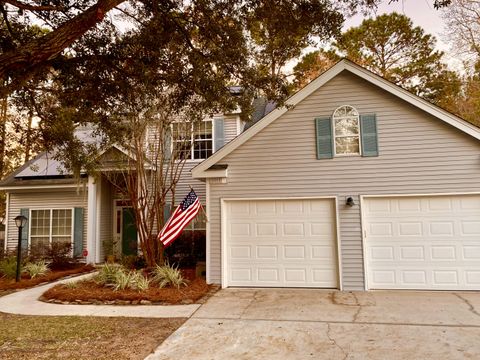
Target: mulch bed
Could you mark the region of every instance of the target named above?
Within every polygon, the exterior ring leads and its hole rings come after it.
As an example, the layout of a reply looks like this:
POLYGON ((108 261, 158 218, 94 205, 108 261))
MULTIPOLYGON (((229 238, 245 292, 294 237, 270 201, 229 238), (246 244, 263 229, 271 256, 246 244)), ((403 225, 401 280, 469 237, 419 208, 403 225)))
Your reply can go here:
POLYGON ((68 287, 62 284, 60 284, 46 291, 39 300, 50 302, 65 304, 93 304, 122 305, 127 305, 176 304, 189 304, 203 302, 208 297, 218 290, 218 286, 207 285, 204 279, 198 278, 179 289, 170 287, 160 288, 151 285, 149 289, 143 292, 132 290, 120 290, 116 291, 112 289, 98 284, 91 280, 79 281, 75 288, 68 287))
POLYGON ((71 269, 63 270, 53 270, 43 276, 39 276, 31 279, 26 275, 22 275, 20 282, 15 282, 15 279, 0 278, 0 295, 3 291, 12 290, 23 289, 32 287, 36 286, 40 284, 48 283, 68 276, 73 275, 90 272, 96 269, 91 265, 78 265, 80 266, 71 269))

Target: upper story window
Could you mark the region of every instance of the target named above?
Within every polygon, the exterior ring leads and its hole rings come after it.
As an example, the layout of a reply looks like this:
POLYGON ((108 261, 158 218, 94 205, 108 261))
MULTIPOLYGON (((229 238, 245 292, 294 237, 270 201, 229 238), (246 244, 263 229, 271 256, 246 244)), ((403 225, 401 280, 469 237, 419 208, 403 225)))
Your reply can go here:
POLYGON ((334 141, 335 155, 345 155, 360 154, 360 117, 358 111, 351 106, 345 105, 336 109, 333 115, 334 141))
POLYGON ((181 122, 172 123, 173 151, 178 153, 180 159, 201 160, 208 158, 213 152, 213 131, 212 120, 207 119, 193 124, 181 122))

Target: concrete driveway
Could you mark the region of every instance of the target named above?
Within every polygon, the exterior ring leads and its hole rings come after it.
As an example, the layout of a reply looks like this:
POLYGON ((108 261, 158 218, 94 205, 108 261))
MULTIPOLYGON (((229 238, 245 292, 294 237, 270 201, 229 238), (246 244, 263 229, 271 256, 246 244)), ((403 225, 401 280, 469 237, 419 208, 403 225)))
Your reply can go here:
POLYGON ((191 318, 162 344, 148 359, 367 359, 480 359, 480 292, 425 292, 403 291, 352 292, 298 289, 226 289, 220 291, 205 304, 199 308, 191 318))

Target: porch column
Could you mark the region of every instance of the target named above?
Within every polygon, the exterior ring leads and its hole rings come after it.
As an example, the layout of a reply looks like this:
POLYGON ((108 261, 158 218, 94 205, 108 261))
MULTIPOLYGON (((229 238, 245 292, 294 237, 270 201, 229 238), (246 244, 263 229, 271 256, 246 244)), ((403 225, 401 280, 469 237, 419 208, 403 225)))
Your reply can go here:
POLYGON ((95 249, 95 262, 98 263, 104 262, 100 259, 101 254, 101 233, 100 235, 101 226, 104 226, 101 221, 101 216, 103 211, 102 206, 102 195, 103 183, 103 179, 99 177, 96 181, 96 227, 95 229, 96 233, 95 240, 96 238, 95 249))
POLYGON ((97 236, 97 189, 98 185, 95 180, 94 176, 88 176, 88 200, 87 206, 88 210, 87 223, 87 246, 88 254, 86 258, 87 263, 95 263, 97 256, 96 257, 97 248, 96 250, 97 236))

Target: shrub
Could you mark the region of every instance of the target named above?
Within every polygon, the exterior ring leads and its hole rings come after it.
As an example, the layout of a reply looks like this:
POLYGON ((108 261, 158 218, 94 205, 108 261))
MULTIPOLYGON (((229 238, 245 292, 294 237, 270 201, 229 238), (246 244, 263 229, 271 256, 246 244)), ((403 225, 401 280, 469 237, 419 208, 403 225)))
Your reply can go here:
POLYGON ((59 243, 55 242, 51 244, 45 243, 39 243, 31 244, 29 248, 28 254, 23 255, 22 258, 29 262, 38 262, 43 260, 47 262, 52 270, 60 270, 72 268, 76 264, 76 260, 72 257, 72 245, 69 243, 59 243))
POLYGON ((12 278, 12 279, 16 277, 16 268, 17 264, 16 257, 14 256, 9 256, 0 261, 0 272, 4 277, 8 278, 12 278))
POLYGON ((72 257, 72 245, 69 243, 52 243, 48 248, 48 259, 50 263, 50 268, 55 269, 67 269, 72 267, 76 264, 76 260, 72 257))
POLYGON ((138 270, 143 268, 146 266, 146 262, 144 258, 145 257, 134 255, 123 255, 121 259, 121 264, 127 269, 134 269, 138 270))
POLYGON ((28 252, 25 257, 21 256, 28 262, 38 262, 44 260, 49 260, 49 255, 48 257, 49 249, 49 243, 37 242, 36 243, 32 243, 29 247, 28 252))
POLYGON ((114 255, 117 245, 118 241, 116 239, 110 238, 112 239, 105 240, 102 242, 102 246, 105 257, 114 255))
POLYGON ((181 287, 186 285, 186 282, 181 273, 178 267, 173 267, 167 263, 162 266, 158 265, 152 270, 153 276, 152 281, 156 282, 162 288, 168 285, 176 287, 177 289, 181 287))
POLYGON ((27 263, 23 268, 23 272, 26 272, 32 279, 38 276, 42 276, 47 274, 50 270, 49 270, 48 266, 44 260, 34 263, 27 263))

